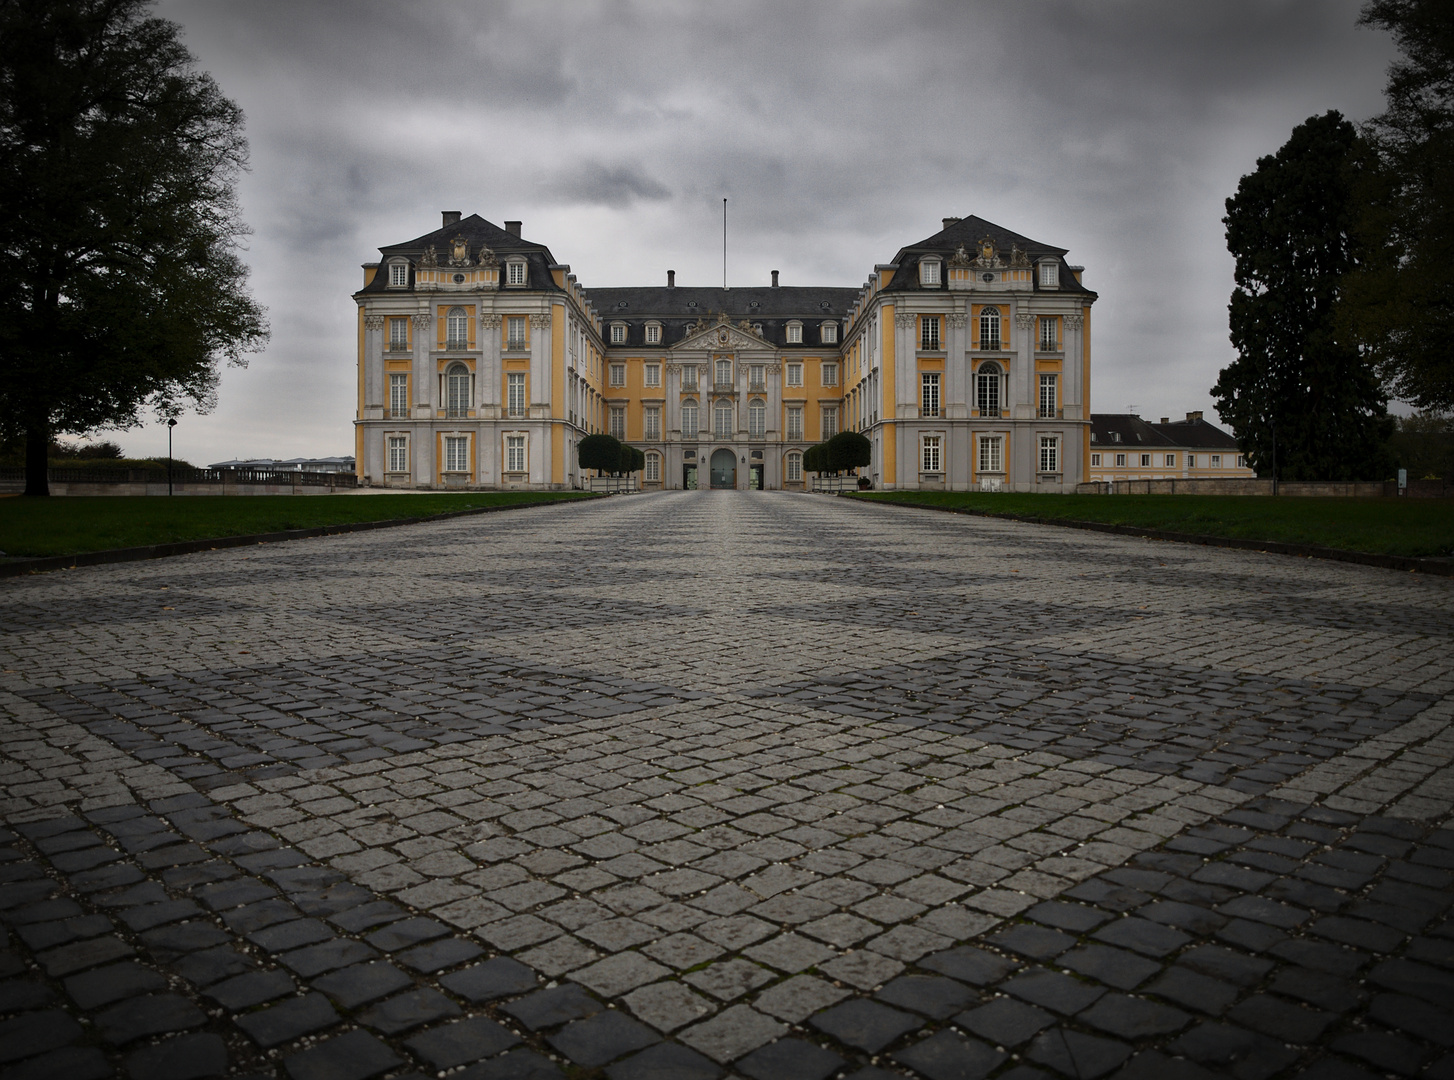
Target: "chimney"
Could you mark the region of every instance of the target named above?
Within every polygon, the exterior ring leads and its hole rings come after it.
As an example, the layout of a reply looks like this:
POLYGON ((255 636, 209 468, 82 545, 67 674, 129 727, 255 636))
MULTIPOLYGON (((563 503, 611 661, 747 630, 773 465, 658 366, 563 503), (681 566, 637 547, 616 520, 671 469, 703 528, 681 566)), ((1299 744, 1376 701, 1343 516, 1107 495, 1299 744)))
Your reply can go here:
POLYGON ((442 226, 447 227, 458 223, 461 218, 461 212, 456 210, 447 210, 442 212, 442 226))
POLYGON ((1169 423, 1169 417, 1163 417, 1159 419, 1161 425, 1165 425, 1169 423))
POLYGON ((675 270, 667 270, 667 286, 669 289, 675 287, 675 270))
POLYGON ((513 221, 508 220, 504 222, 505 231, 517 237, 521 236, 521 230, 522 222, 517 220, 513 221))
POLYGON ((1186 420, 1189 422, 1201 421, 1203 416, 1202 411, 1186 412, 1186 420))
POLYGON ((779 270, 771 270, 771 287, 775 288, 779 287, 779 270))
POLYGON ((953 225, 959 222, 962 219, 958 217, 944 217, 942 220, 942 226, 943 230, 946 230, 953 225))

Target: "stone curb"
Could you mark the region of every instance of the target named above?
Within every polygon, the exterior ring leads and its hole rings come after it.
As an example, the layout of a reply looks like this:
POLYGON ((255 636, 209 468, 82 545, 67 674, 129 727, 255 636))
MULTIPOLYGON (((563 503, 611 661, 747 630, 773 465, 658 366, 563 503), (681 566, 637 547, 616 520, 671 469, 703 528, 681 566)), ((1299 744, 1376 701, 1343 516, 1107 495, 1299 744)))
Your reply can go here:
POLYGON ((586 493, 590 497, 573 500, 552 500, 473 508, 430 515, 365 522, 343 523, 327 526, 117 549, 110 549, 65 556, 18 560, 0 564, 0 579, 85 566, 141 561, 213 550, 396 527, 487 513, 575 502, 582 502, 607 497, 586 493))
MULTIPOLYGON (((1410 557, 1352 551, 1309 545, 1194 534, 1072 519, 1050 519, 1026 515, 994 513, 966 508, 885 500, 859 500, 875 505, 915 508, 1020 522, 1065 527, 1152 539, 1255 551, 1352 563, 1388 569, 1454 577, 1454 559, 1410 557)), ((851 498, 855 493, 837 493, 851 498)))

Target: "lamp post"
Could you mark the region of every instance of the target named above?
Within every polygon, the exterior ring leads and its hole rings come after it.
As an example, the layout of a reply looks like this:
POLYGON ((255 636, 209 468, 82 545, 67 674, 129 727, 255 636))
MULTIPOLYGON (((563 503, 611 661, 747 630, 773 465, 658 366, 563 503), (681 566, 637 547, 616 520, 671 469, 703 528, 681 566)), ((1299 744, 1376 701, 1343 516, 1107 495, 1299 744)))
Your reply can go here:
POLYGON ((173 493, 173 461, 172 444, 173 438, 172 433, 177 423, 174 417, 167 420, 168 434, 168 455, 167 466, 168 492, 169 498, 173 493))

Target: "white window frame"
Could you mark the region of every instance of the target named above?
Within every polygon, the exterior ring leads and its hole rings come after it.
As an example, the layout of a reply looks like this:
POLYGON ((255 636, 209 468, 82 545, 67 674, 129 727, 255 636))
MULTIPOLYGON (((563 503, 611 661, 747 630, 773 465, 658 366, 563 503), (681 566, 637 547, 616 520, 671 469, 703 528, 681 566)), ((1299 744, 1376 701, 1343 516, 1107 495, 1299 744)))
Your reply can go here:
POLYGON ((468 315, 463 307, 455 307, 448 310, 446 317, 446 348, 468 348, 468 315))
POLYGON ((649 482, 660 482, 661 476, 661 455, 654 453, 645 454, 644 472, 644 481, 649 482))
POLYGON ((411 412, 409 401, 409 381, 410 377, 408 373, 389 373, 390 395, 389 410, 392 417, 397 418, 408 418, 411 412))
POLYGON ((942 264, 940 259, 936 257, 925 257, 920 260, 919 266, 920 276, 920 283, 922 287, 936 288, 942 285, 942 264))
POLYGON ((625 441, 626 437, 627 415, 627 407, 623 405, 614 405, 609 407, 608 420, 608 431, 614 438, 625 441))
POLYGON ((648 344, 660 344, 662 335, 661 334, 662 328, 660 324, 654 323, 648 323, 645 327, 645 342, 648 344))
POLYGON ((1139 458, 1139 468, 1151 468, 1152 455, 1148 453, 1142 453, 1139 458))
POLYGON ((1196 455, 1190 452, 1186 454, 1186 466, 1188 469, 1192 469, 1196 467, 1196 455))
POLYGON ((1048 260, 1039 263, 1039 283, 1042 288, 1058 288, 1058 272, 1059 266, 1058 261, 1048 260))
POLYGON ((1038 414, 1040 418, 1054 419, 1057 415, 1058 403, 1058 375, 1054 373, 1040 373, 1038 380, 1038 414))
POLYGON ((765 438, 766 432, 766 403, 760 399, 751 399, 748 405, 748 419, 749 437, 758 439, 765 438))
POLYGON ((820 331, 820 339, 823 344, 836 344, 838 340, 838 327, 836 322, 830 321, 821 324, 820 331))
POLYGON ((684 439, 694 439, 698 436, 700 429, 699 425, 700 419, 698 403, 694 400, 687 400, 682 403, 682 434, 684 439))
POLYGON ((506 408, 507 416, 513 418, 521 418, 527 416, 526 387, 526 373, 507 373, 506 378, 507 395, 506 400, 506 408))
POLYGON ((938 435, 922 435, 921 440, 921 472, 937 474, 942 472, 942 437, 938 435))
POLYGON ((407 474, 409 470, 409 437, 407 433, 386 435, 386 472, 393 474, 407 474))
POLYGON ((1127 455, 1124 453, 1117 453, 1115 456, 1115 460, 1114 467, 1119 468, 1125 468, 1127 463, 1127 455))
POLYGON ((613 387, 624 387, 626 384, 626 364, 623 362, 609 364, 609 385, 613 387))
POLYGON ((614 323, 609 327, 610 343, 614 345, 618 345, 625 344, 627 340, 627 328, 625 324, 621 323, 614 323))
POLYGON ((1169 453, 1164 455, 1164 467, 1169 468, 1175 467, 1175 453, 1169 453))
POLYGON ((1222 455, 1218 454, 1212 454, 1210 457, 1209 468, 1221 468, 1221 459, 1222 455))
POLYGON ((695 365, 684 365, 682 368, 682 391, 697 391, 699 386, 699 368, 695 365))
POLYGON ((749 365, 749 392, 766 392, 766 365, 749 365))
POLYGON ((997 306, 986 306, 981 309, 979 320, 979 349, 989 351, 1002 351, 1005 343, 1002 331, 1002 317, 997 306))
POLYGON ((733 381, 732 360, 722 359, 715 362, 713 378, 715 386, 725 387, 734 385, 733 381))
POLYGON ((1091 456, 1091 461, 1090 463, 1092 467, 1097 467, 1101 466, 1101 453, 1093 453, 1091 456))
POLYGON ((1058 317, 1041 316, 1040 321, 1040 351, 1057 351, 1058 341, 1058 317))
POLYGON ((734 437, 732 407, 730 402, 723 400, 713 402, 713 421, 712 434, 715 439, 730 439, 734 437))
POLYGON ((800 440, 804 438, 803 417, 803 407, 790 407, 786 409, 787 417, 787 430, 786 435, 789 440, 800 440))
POLYGON ((408 263, 404 260, 392 260, 389 265, 389 273, 388 288, 407 288, 408 282, 408 263))
POLYGON ((937 372, 921 372, 921 416, 928 417, 938 417, 941 412, 941 374, 937 372))
POLYGON ((942 351, 941 321, 939 316, 927 315, 920 318, 920 351, 942 351))
POLYGON ((790 482, 802 482, 802 454, 797 452, 789 452, 785 458, 785 481, 790 482))
POLYGON ((998 435, 990 436, 979 436, 978 443, 978 472, 995 474, 1004 472, 1003 437, 998 435))
POLYGON ((786 342, 790 344, 801 344, 803 340, 803 328, 801 322, 789 322, 786 327, 786 342))
POLYGON ((389 322, 389 351, 398 352, 408 351, 409 342, 409 319, 402 317, 390 317, 389 322))
POLYGON ((1060 474, 1060 437, 1041 435, 1039 439, 1039 473, 1044 474, 1060 474))
POLYGON ((822 439, 826 440, 837 434, 839 430, 838 420, 839 414, 837 405, 822 406, 820 419, 822 439))
POLYGON ((528 324, 526 316, 506 316, 506 329, 507 337, 506 346, 507 350, 519 350, 527 347, 528 338, 527 329, 528 324))
POLYGON ((461 363, 453 363, 447 368, 444 378, 446 415, 451 418, 465 418, 472 405, 473 376, 466 365, 461 363))
POLYGON ((1246 468, 1247 464, 1246 455, 1236 455, 1235 464, 1237 468, 1246 468))
POLYGON ((442 436, 444 455, 443 472, 447 474, 467 474, 471 471, 469 467, 470 462, 469 443, 471 437, 467 434, 446 434, 442 436))
POLYGON ((656 363, 649 363, 644 366, 644 385, 647 387, 659 388, 661 385, 661 365, 656 363))
POLYGON ((1004 372, 1000 364, 992 361, 981 365, 975 372, 975 407, 981 417, 1001 415, 1004 407, 1004 372), (990 403, 987 390, 992 390, 995 408, 991 409, 985 407, 990 403))
POLYGON ((506 287, 523 287, 528 283, 527 266, 525 259, 509 259, 506 264, 506 287))
POLYGON ((661 408, 656 406, 649 406, 644 408, 643 418, 644 422, 643 435, 644 440, 657 441, 661 439, 661 408))
POLYGON ((505 473, 528 473, 528 441, 526 433, 505 433, 504 438, 504 451, 505 473))
POLYGON ((803 365, 800 363, 791 363, 786 365, 786 385, 790 387, 803 387, 803 365))
POLYGON ((839 366, 837 362, 833 361, 825 361, 821 363, 821 382, 824 387, 836 387, 839 383, 839 366))

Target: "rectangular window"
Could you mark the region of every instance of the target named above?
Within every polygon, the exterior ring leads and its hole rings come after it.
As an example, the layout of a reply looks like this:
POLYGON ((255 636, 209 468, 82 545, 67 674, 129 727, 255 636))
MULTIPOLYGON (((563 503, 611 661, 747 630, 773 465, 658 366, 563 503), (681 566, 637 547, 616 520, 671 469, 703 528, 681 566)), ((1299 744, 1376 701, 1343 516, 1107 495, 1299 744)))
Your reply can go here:
POLYGON ((408 269, 407 264, 400 262, 390 264, 390 285, 396 287, 407 286, 408 269))
POLYGON ((409 376, 405 374, 391 374, 389 378, 390 384, 390 414, 392 418, 405 418, 409 417, 408 386, 409 376))
POLYGON ((802 328, 801 324, 794 323, 787 325, 786 332, 786 341, 789 343, 797 344, 802 342, 802 328))
POLYGON ((941 436, 923 436, 922 441, 922 471, 926 473, 941 473, 941 436))
POLYGON ((1175 454, 1166 454, 1164 458, 1164 467, 1170 468, 1175 466, 1175 454))
POLYGON ((1053 317, 1041 317, 1040 322, 1041 338, 1040 347, 1042 351, 1056 351, 1058 338, 1057 331, 1058 319, 1053 317))
POLYGON ((1188 469, 1192 469, 1196 467, 1196 455, 1192 453, 1188 453, 1186 456, 1186 465, 1188 469))
POLYGON ((506 471, 519 473, 526 471, 525 436, 521 435, 506 436, 506 471))
POLYGON ((1058 379, 1056 374, 1040 374, 1039 379, 1039 416, 1043 418, 1055 418, 1057 411, 1057 383, 1058 379))
POLYGON ((507 278, 507 284, 512 285, 523 285, 526 281, 526 266, 524 262, 517 261, 508 263, 507 278))
POLYGON ((647 344, 659 344, 661 340, 661 329, 660 325, 654 324, 648 324, 645 333, 645 339, 647 344))
POLYGON ((802 455, 795 453, 791 453, 787 455, 786 464, 786 480, 790 482, 799 482, 802 478, 802 455))
POLYGON ((792 440, 801 440, 803 436, 803 409, 799 407, 789 407, 787 411, 787 439, 792 440))
POLYGON ((1001 322, 998 308, 983 308, 980 314, 980 348, 984 350, 999 350, 1001 346, 1001 322))
POLYGON ((721 439, 730 439, 734 433, 732 429, 732 408, 729 402, 717 402, 714 406, 714 437, 721 439))
POLYGON ((838 373, 838 364, 835 362, 825 362, 821 364, 822 386, 836 386, 839 380, 838 373))
POLYGON ((387 471, 391 473, 404 473, 408 471, 407 436, 389 436, 388 441, 388 464, 387 471))
POLYGON ((825 441, 838 433, 838 409, 835 405, 822 408, 822 437, 825 441))
POLYGON ((1235 462, 1237 468, 1243 468, 1247 467, 1247 460, 1245 455, 1237 455, 1235 462))
POLYGON ((761 365, 751 365, 749 368, 749 391, 764 392, 766 388, 765 375, 765 366, 761 365))
POLYGON ((920 319, 921 329, 921 350, 936 351, 940 349, 940 321, 938 316, 925 316, 920 319))
POLYGON ((445 472, 454 473, 468 473, 468 436, 446 436, 444 440, 445 458, 445 472))
POLYGON ((1141 454, 1139 463, 1141 468, 1147 468, 1151 466, 1151 461, 1152 455, 1148 454, 1141 454))
POLYGON ((526 318, 522 316, 508 316, 507 321, 507 349, 522 349, 526 347, 526 318))
POLYGON ((648 482, 660 482, 660 465, 661 459, 659 455, 655 454, 650 454, 645 457, 644 479, 648 482))
POLYGON ((1059 451, 1059 438, 1054 436, 1041 436, 1039 440, 1039 472, 1044 473, 1056 473, 1060 472, 1059 451))
POLYGON ((1091 465, 1098 468, 1101 464, 1101 456, 1099 453, 1091 454, 1091 465))
POLYGON ((786 366, 786 371, 787 385, 790 387, 799 387, 803 386, 803 365, 799 363, 791 363, 786 366))
POLYGON ((831 322, 822 324, 821 329, 821 341, 826 344, 836 344, 838 339, 838 328, 836 323, 831 322))
POLYGON ((408 351, 408 320, 404 318, 390 318, 389 323, 389 351, 408 351))
POLYGON ((1053 262, 1047 262, 1040 265, 1040 283, 1042 287, 1058 287, 1058 264, 1053 262))
POLYGON ((1119 453, 1115 455, 1115 466, 1119 468, 1125 467, 1127 459, 1125 453, 1119 453))
POLYGON ((696 439, 699 429, 699 416, 697 403, 692 402, 683 405, 681 423, 683 437, 687 439, 696 439))
POLYGON ((645 364, 645 385, 648 387, 661 387, 661 368, 659 364, 645 364))
POLYGON ((522 373, 512 373, 507 375, 507 414, 511 417, 522 417, 526 415, 526 375, 522 373))
POLYGON ((979 460, 978 471, 982 472, 997 473, 1003 471, 1003 438, 999 436, 987 436, 979 438, 979 460))
POLYGON ((936 260, 925 260, 920 263, 921 279, 921 284, 927 286, 935 286, 940 284, 940 276, 941 264, 936 260))
POLYGON ((611 364, 609 367, 609 373, 610 385, 614 387, 621 387, 626 385, 626 364, 611 364))
POLYGON ((1210 461, 1210 468, 1221 468, 1221 455, 1217 454, 1212 454, 1210 461))
POLYGON ((609 433, 618 440, 624 440, 626 436, 626 408, 622 406, 611 406, 609 416, 609 433))
POLYGON ((610 331, 610 340, 612 344, 624 344, 626 341, 626 328, 624 325, 616 324, 611 326, 610 331))
POLYGON ((682 368, 682 386, 683 390, 694 391, 698 390, 698 368, 694 365, 687 365, 682 368))
POLYGON ((941 375, 936 372, 921 373, 921 416, 928 417, 938 417, 940 413, 940 403, 941 375))
POLYGON ((748 412, 749 416, 749 436, 758 439, 765 437, 765 425, 766 409, 764 404, 758 400, 749 404, 748 412))
POLYGON ((732 375, 732 365, 730 360, 718 360, 715 366, 715 385, 720 388, 731 388, 733 384, 732 375))
POLYGON ((660 407, 647 407, 644 411, 644 439, 655 441, 661 438, 660 407))

